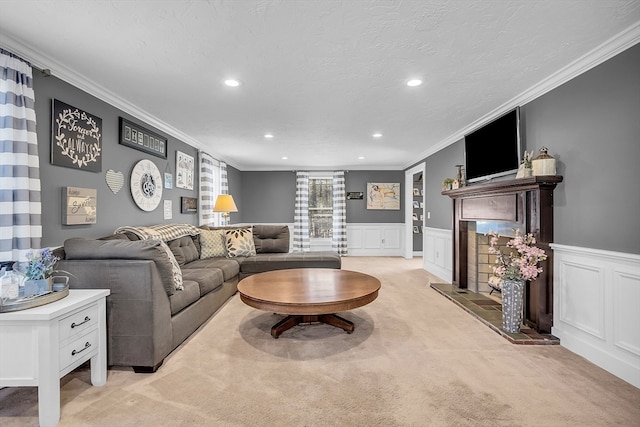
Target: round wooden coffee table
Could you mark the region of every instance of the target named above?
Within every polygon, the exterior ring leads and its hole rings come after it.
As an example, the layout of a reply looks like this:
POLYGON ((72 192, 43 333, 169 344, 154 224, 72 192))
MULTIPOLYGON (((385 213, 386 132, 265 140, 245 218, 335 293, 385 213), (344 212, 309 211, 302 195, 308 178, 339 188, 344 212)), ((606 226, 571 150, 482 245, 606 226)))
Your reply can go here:
POLYGON ((276 339, 285 331, 301 323, 322 322, 342 329, 351 334, 355 328, 353 323, 335 314, 336 313, 364 306, 377 298, 381 284, 377 278, 358 272, 337 269, 303 268, 271 271, 250 276, 240 281, 238 288, 241 300, 246 304, 257 309, 288 315, 285 319, 279 322, 271 328, 271 335, 276 339))

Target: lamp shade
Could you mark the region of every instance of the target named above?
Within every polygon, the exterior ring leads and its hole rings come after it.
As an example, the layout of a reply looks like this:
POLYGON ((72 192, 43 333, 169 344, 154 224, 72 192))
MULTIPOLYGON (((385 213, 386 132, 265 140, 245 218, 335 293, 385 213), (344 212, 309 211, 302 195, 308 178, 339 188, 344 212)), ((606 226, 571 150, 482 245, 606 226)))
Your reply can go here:
POLYGON ((239 212, 232 196, 228 194, 222 194, 217 197, 216 202, 213 209, 214 212, 226 212, 224 213, 233 212, 239 212))

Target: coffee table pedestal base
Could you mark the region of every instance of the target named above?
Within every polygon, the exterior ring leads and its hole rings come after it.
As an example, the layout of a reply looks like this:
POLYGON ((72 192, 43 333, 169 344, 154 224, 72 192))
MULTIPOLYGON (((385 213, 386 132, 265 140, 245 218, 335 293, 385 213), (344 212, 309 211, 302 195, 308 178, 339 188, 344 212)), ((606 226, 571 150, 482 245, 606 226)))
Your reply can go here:
POLYGON ((354 331, 355 327, 353 323, 335 314, 327 314, 323 315, 291 315, 286 317, 271 328, 271 334, 274 338, 278 338, 283 332, 301 323, 309 323, 318 322, 327 324, 342 329, 350 334, 354 331))

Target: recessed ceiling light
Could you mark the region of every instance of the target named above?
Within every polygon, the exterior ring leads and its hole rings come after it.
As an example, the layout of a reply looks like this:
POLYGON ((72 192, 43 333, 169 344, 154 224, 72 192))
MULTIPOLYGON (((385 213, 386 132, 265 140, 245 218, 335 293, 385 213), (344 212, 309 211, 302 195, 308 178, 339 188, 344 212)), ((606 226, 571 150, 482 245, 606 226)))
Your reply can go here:
POLYGON ((284 156, 280 159, 284 160, 288 160, 288 157, 284 156))
POLYGON ((242 82, 238 80, 234 79, 228 79, 224 81, 224 84, 230 87, 237 87, 242 85, 242 82))
POLYGON ((378 138, 382 137, 382 134, 381 133, 375 133, 372 135, 374 138, 378 138))
POLYGON ((264 138, 271 139, 274 137, 273 134, 268 133, 264 135, 264 138))
POLYGON ((413 87, 418 86, 422 84, 422 80, 418 79, 412 79, 406 82, 407 86, 413 87))
POLYGON ((359 155, 358 160, 363 160, 366 158, 364 156, 360 156, 359 155))

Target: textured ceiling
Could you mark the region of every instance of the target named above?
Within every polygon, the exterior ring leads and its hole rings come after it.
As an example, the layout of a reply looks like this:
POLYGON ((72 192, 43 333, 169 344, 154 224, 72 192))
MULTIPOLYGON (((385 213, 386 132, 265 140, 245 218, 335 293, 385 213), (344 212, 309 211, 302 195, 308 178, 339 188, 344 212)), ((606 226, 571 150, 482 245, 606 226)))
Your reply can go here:
POLYGON ((294 0, 194 1, 0 1, 0 44, 59 76, 137 116, 140 121, 154 124, 242 170, 321 169, 402 169, 408 167, 491 112, 498 112, 516 97, 626 29, 640 22, 640 1, 609 0, 437 1, 294 0), (222 81, 232 75, 245 83, 235 90, 222 85, 222 81), (413 76, 423 79, 424 85, 410 89, 404 83, 413 76), (382 132, 383 138, 373 139, 373 132, 382 132), (263 134, 273 132, 274 138, 268 141, 263 134))

